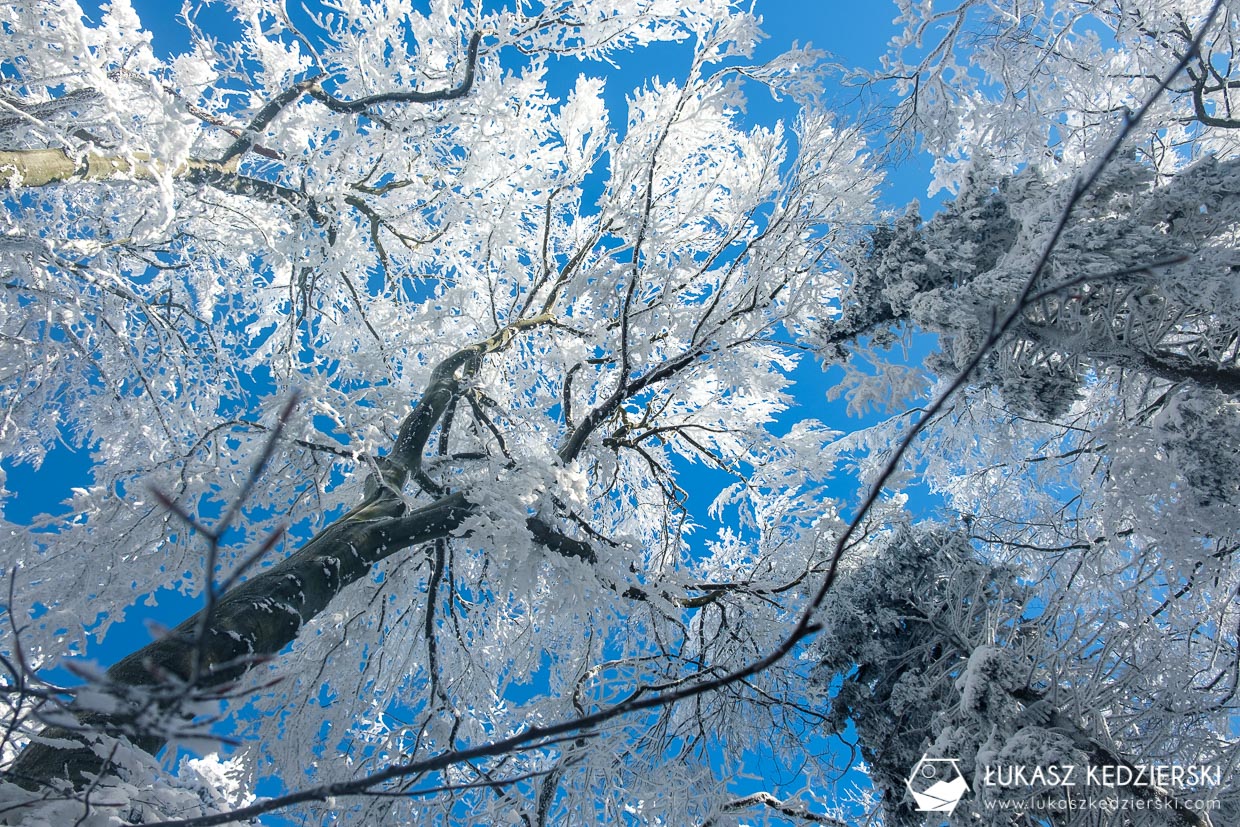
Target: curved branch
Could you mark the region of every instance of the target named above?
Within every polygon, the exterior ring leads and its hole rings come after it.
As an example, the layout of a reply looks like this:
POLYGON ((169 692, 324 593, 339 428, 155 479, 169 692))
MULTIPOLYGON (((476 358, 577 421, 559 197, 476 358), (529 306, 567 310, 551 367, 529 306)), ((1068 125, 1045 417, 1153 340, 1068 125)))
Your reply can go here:
POLYGON ((448 410, 454 398, 460 393, 462 384, 475 376, 480 369, 482 357, 506 348, 520 332, 551 323, 554 319, 548 312, 534 317, 519 320, 502 328, 487 339, 459 350, 446 357, 433 369, 429 383, 420 400, 402 422, 391 454, 388 458, 397 466, 412 476, 424 490, 436 496, 442 494, 442 488, 423 471, 423 456, 432 432, 448 410))
MULTIPOLYGON (((1189 74, 1194 82, 1191 96, 1196 120, 1204 125, 1217 128, 1230 129, 1240 128, 1240 120, 1232 118, 1222 118, 1210 115, 1206 110, 1204 96, 1206 92, 1205 76, 1199 76, 1190 70, 1189 74)), ((1227 87, 1220 86, 1218 91, 1227 87)))
POLYGON ((482 34, 477 30, 471 37, 467 51, 465 75, 460 84, 450 89, 427 92, 413 91, 382 93, 368 96, 352 101, 343 101, 322 89, 323 75, 318 75, 296 84, 281 92, 259 110, 238 138, 226 150, 218 162, 223 164, 241 156, 254 147, 258 136, 278 115, 304 95, 308 94, 334 112, 348 114, 361 114, 371 107, 385 103, 429 103, 458 99, 468 94, 474 81, 478 50, 482 34))
POLYGON ((371 107, 386 103, 431 103, 451 100, 463 97, 471 90, 474 80, 478 51, 482 35, 482 31, 475 31, 470 39, 467 50, 464 79, 455 87, 427 92, 417 91, 391 92, 375 94, 349 101, 340 100, 324 90, 319 82, 322 78, 317 78, 310 82, 305 91, 332 111, 347 114, 361 114, 371 107))

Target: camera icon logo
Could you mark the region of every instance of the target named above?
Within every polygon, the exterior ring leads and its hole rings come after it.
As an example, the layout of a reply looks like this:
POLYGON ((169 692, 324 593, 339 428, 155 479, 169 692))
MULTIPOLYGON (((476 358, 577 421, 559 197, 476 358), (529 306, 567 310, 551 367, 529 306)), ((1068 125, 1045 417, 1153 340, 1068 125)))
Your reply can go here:
POLYGON ((921 812, 930 812, 950 815, 955 809, 961 799, 969 790, 968 784, 958 765, 957 759, 947 758, 932 758, 924 755, 915 766, 906 783, 906 787, 916 803, 916 809, 921 812))

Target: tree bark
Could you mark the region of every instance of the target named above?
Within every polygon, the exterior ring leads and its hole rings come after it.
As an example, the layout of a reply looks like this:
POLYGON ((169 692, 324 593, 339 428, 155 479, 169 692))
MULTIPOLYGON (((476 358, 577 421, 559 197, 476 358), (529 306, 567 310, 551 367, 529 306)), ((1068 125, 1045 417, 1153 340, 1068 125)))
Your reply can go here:
MULTIPOLYGON (((175 690, 177 683, 198 690, 222 686, 241 676, 254 663, 278 652, 294 640, 301 626, 323 610, 341 590, 368 574, 372 565, 402 550, 447 536, 459 527, 474 507, 458 492, 407 513, 400 497, 392 489, 380 487, 367 500, 319 533, 287 559, 223 594, 204 623, 204 608, 162 638, 125 657, 106 672, 108 682, 123 689, 149 687, 175 690)), ((153 755, 165 744, 165 737, 135 725, 133 708, 117 714, 80 713, 80 728, 49 726, 24 750, 9 772, 14 781, 33 788, 64 778, 79 786, 107 768, 105 758, 92 749, 89 742, 97 731, 127 733, 134 744, 153 755), (78 746, 64 747, 64 741, 76 742, 78 746)))
MULTIPOLYGON (((76 160, 60 149, 0 150, 0 187, 39 187, 78 181, 101 181, 125 179, 154 180, 167 170, 167 163, 154 160, 146 153, 135 153, 130 156, 111 156, 89 151, 81 160, 76 160)), ((196 160, 190 160, 171 170, 176 178, 198 171, 236 172, 237 161, 233 160, 226 164, 196 160)))

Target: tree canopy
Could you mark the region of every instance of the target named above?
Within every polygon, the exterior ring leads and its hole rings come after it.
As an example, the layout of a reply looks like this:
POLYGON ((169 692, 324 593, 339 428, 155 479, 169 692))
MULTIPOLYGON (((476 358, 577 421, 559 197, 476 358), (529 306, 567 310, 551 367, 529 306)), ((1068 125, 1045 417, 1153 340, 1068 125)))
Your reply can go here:
POLYGON ((69 445, 91 479, 49 515, 5 522, 3 824, 436 823, 543 824, 928 823, 904 783, 923 756, 953 760, 971 784, 951 823, 1221 825, 1237 818, 1240 542, 1240 179, 1231 101, 1239 12, 1224 2, 897 3, 903 32, 874 66, 849 66, 807 46, 760 60, 761 15, 720 0, 567 0, 549 3, 229 0, 184 6, 177 49, 158 48, 129 0, 85 10, 72 0, 19 1, 0 10, 0 222, 0 498, 13 498, 2 473, 69 445), (995 764, 1196 767, 1217 771, 1177 785, 1112 784, 1136 814, 1043 809, 1051 790, 985 782, 995 764), (194 599, 197 612, 110 665, 80 660, 120 622, 175 591, 194 599), (938 208, 884 206, 880 183, 914 152, 935 159, 931 185, 952 193, 938 208), (653 67, 618 107, 613 66, 639 66, 661 43, 678 63, 653 67), (819 370, 858 420, 833 415, 793 380, 819 370), (756 124, 745 103, 756 94, 782 99, 787 118, 756 124), (69 655, 72 686, 51 672, 69 655))

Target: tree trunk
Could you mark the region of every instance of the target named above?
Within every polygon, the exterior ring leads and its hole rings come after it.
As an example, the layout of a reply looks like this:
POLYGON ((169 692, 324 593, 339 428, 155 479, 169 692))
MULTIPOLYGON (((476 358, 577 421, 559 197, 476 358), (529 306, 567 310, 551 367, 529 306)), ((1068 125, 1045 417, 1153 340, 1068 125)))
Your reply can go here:
MULTIPOLYGON (((122 659, 107 671, 107 680, 119 688, 158 687, 168 690, 181 681, 191 690, 218 687, 236 679, 256 662, 276 653, 293 641, 301 626, 323 610, 345 587, 366 575, 373 564, 406 548, 450 535, 474 508, 457 492, 408 513, 398 494, 381 486, 367 500, 319 533, 295 553, 268 570, 240 584, 221 597, 204 624, 204 610, 187 619, 167 635, 122 659)), ((27 746, 9 772, 14 780, 31 789, 64 778, 79 786, 107 768, 105 757, 97 754, 88 743, 98 731, 130 733, 131 742, 154 755, 167 740, 163 735, 135 726, 133 705, 120 714, 80 713, 81 730, 51 725, 27 746), (63 747, 65 740, 77 742, 78 746, 63 747), (52 738, 63 746, 40 742, 52 738)))
MULTIPOLYGON (((167 164, 151 159, 148 153, 135 153, 130 156, 109 156, 90 151, 78 162, 60 149, 28 149, 24 150, 0 150, 0 187, 39 187, 75 181, 98 181, 124 179, 153 180, 166 170, 167 164)), ((225 165, 191 159, 171 171, 176 178, 197 171, 236 172, 238 159, 234 159, 225 165)))
MULTIPOLYGON (((117 662, 105 675, 122 702, 121 712, 75 712, 79 726, 49 725, 31 741, 8 772, 14 781, 32 789, 63 779, 79 787, 108 769, 107 750, 90 746, 100 732, 125 735, 137 746, 153 755, 167 742, 166 726, 150 725, 150 713, 167 711, 165 721, 176 715, 175 704, 194 692, 224 686, 293 641, 302 626, 324 609, 344 588, 366 575, 374 564, 402 550, 451 535, 476 508, 462 493, 448 493, 422 470, 422 454, 434 428, 441 422, 465 375, 476 373, 484 355, 506 348, 518 333, 548 323, 552 317, 545 312, 504 327, 484 341, 456 351, 437 365, 421 398, 402 423, 391 454, 385 458, 382 484, 376 485, 363 502, 315 536, 293 555, 223 594, 215 604, 184 621, 169 634, 117 662), (435 500, 410 512, 398 491, 411 478, 435 500)), ((609 412, 628 395, 661 381, 694 361, 695 353, 672 360, 616 393, 582 422, 558 453, 569 462, 609 412)), ((597 555, 588 543, 569 537, 541 518, 530 516, 526 523, 533 540, 555 553, 593 564, 597 555)))

